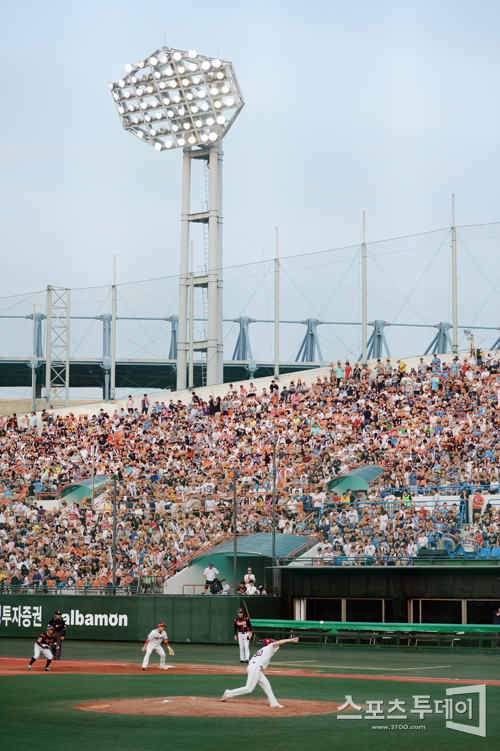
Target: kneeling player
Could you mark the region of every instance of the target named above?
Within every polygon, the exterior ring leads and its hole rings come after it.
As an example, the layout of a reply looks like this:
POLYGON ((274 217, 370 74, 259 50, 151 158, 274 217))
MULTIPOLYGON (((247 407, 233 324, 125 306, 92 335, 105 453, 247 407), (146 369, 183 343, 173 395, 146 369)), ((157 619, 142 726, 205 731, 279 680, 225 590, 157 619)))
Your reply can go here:
POLYGON ((52 647, 55 638, 54 633, 54 629, 49 625, 44 633, 39 636, 35 643, 34 650, 34 655, 27 666, 27 670, 31 669, 31 665, 43 654, 46 658, 46 664, 44 670, 50 672, 50 665, 53 658, 52 647))
POLYGON ((245 694, 252 693, 258 683, 261 686, 270 702, 270 707, 282 708, 275 697, 270 684, 267 678, 262 671, 267 667, 270 661, 281 645, 288 643, 297 643, 299 640, 297 636, 293 638, 276 641, 272 639, 263 639, 263 647, 255 653, 248 666, 247 671, 248 676, 246 686, 231 690, 226 690, 222 698, 223 702, 230 698, 234 698, 245 694))
POLYGON ((166 645, 170 656, 174 656, 174 650, 169 646, 167 633, 164 629, 165 623, 159 623, 157 629, 151 631, 142 649, 142 651, 146 653, 142 664, 142 669, 145 670, 148 665, 150 655, 152 651, 156 651, 160 656, 160 669, 169 669, 165 664, 165 652, 161 646, 162 642, 166 645))

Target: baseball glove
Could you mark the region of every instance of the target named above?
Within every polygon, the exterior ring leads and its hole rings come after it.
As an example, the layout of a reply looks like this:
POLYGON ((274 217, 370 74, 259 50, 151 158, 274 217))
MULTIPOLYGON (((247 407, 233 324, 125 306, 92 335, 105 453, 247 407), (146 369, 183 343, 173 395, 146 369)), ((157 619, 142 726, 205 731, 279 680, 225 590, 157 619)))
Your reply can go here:
POLYGON ((172 647, 170 646, 168 646, 167 649, 168 649, 168 653, 170 656, 174 656, 175 653, 172 647))

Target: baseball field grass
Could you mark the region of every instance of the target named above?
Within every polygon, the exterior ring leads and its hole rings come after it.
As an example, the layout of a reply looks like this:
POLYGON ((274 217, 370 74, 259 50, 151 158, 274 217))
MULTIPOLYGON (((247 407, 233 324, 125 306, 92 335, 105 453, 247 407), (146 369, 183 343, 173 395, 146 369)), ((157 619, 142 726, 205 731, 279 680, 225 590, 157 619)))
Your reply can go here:
MULTIPOLYGON (((276 717, 196 717, 168 717, 87 713, 74 708, 75 704, 121 699, 171 697, 221 697, 225 689, 245 684, 235 646, 175 645, 176 655, 169 662, 177 665, 234 666, 235 671, 218 674, 175 674, 175 670, 159 671, 154 653, 148 671, 134 674, 59 674, 57 662, 52 673, 45 673, 39 660, 35 669, 24 674, 0 675, 1 751, 24 749, 43 751, 132 750, 137 751, 191 749, 218 751, 240 748, 252 751, 307 751, 311 749, 344 749, 366 751, 401 749, 433 751, 484 749, 490 751, 500 748, 500 658, 483 654, 461 654, 457 652, 407 652, 284 646, 271 663, 268 675, 278 700, 286 707, 287 700, 345 702, 347 695, 360 710, 351 709, 341 714, 362 714, 362 719, 340 720, 337 713, 301 716, 276 717), (446 711, 454 712, 452 721, 474 728, 480 721, 480 681, 486 684, 486 737, 446 727, 446 711), (396 700, 406 710, 407 720, 397 720, 387 713, 396 700), (458 689, 471 693, 448 696, 445 691, 458 689), (431 712, 417 709, 430 706, 431 712)), ((138 643, 68 642, 64 646, 65 660, 140 664, 142 656, 138 643)), ((1 658, 26 658, 26 665, 32 653, 32 640, 22 639, 0 639, 1 658)), ((264 697, 259 687, 252 696, 264 697)))

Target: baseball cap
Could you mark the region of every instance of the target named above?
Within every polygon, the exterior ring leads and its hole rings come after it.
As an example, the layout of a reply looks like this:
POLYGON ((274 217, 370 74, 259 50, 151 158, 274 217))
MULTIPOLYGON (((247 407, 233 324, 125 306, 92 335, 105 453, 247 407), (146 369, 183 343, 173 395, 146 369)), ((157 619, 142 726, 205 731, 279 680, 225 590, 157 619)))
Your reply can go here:
POLYGON ((243 608, 239 608, 237 612, 240 613, 238 612, 242 612, 243 614, 243 611, 244 613, 243 608))
POLYGON ((60 610, 56 610, 55 613, 55 615, 61 615, 61 611, 60 610))
POLYGON ((267 638, 263 640, 263 645, 266 646, 275 642, 276 640, 269 638, 267 638))
POLYGON ((158 626, 164 626, 166 625, 162 622, 158 623, 158 626))

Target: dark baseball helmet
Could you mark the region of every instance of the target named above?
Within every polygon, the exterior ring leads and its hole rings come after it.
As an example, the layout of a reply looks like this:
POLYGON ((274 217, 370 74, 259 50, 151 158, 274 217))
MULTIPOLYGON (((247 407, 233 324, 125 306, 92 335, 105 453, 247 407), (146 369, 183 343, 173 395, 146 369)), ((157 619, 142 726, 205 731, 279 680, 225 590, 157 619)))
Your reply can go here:
POLYGON ((266 646, 275 642, 276 640, 269 638, 267 638, 263 640, 263 646, 266 646))
POLYGON ((54 630, 53 626, 49 624, 46 629, 48 631, 52 631, 54 630))
POLYGON ((56 610, 55 613, 55 615, 60 615, 62 614, 60 610, 56 610))
POLYGON ((244 612, 243 609, 244 608, 240 608, 236 611, 239 613, 243 613, 244 612))

